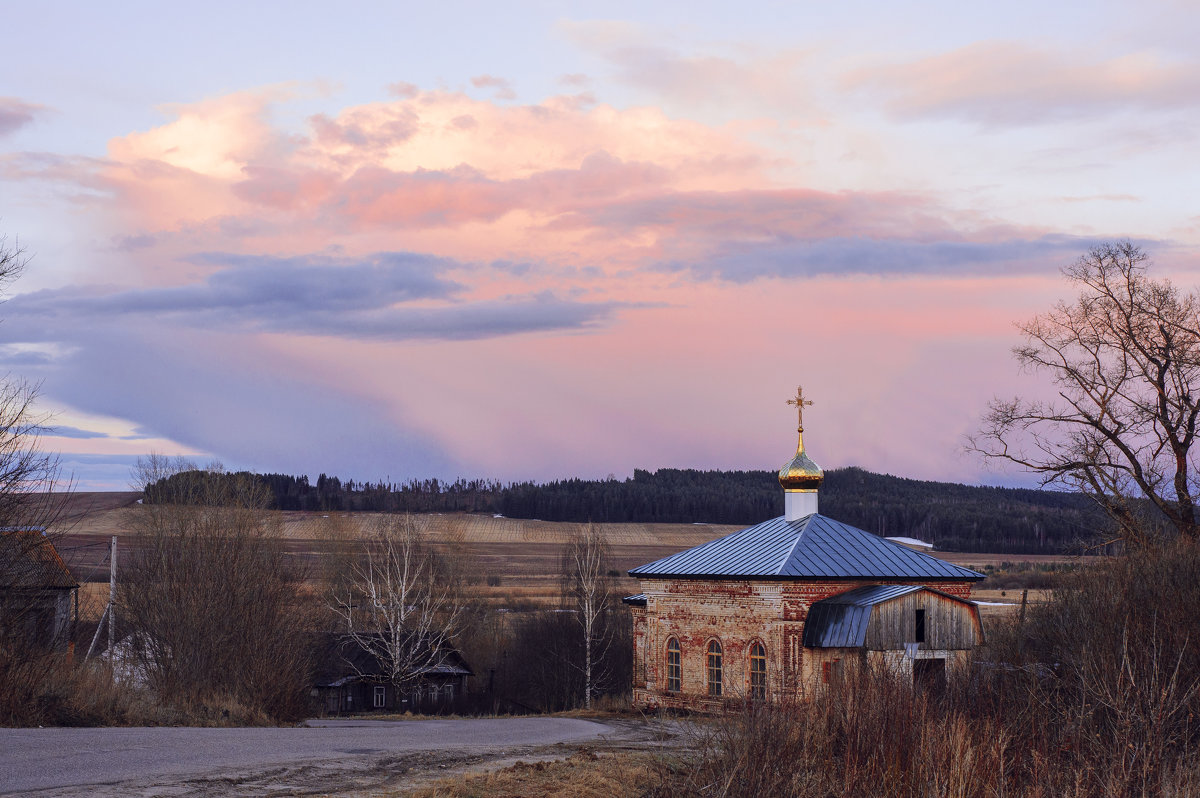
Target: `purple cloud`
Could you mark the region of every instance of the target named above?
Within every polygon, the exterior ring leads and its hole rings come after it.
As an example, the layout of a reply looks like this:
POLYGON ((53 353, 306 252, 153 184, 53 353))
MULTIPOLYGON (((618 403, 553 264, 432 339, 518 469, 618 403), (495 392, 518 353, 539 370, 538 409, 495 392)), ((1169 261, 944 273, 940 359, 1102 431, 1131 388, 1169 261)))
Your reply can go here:
POLYGON ((10 134, 21 128, 33 122, 38 114, 45 110, 44 106, 25 102, 11 97, 0 97, 0 136, 10 134))
POLYGON ((481 301, 462 301, 463 286, 440 275, 451 261, 409 253, 381 253, 362 259, 342 259, 320 256, 282 258, 207 252, 189 259, 196 264, 221 266, 204 281, 187 285, 113 291, 101 286, 77 286, 33 292, 15 297, 4 309, 8 324, 0 326, 0 342, 78 342, 96 328, 128 323, 136 319, 172 330, 182 327, 327 336, 365 340, 473 340, 531 332, 593 328, 607 322, 628 303, 575 301, 544 293, 481 301))

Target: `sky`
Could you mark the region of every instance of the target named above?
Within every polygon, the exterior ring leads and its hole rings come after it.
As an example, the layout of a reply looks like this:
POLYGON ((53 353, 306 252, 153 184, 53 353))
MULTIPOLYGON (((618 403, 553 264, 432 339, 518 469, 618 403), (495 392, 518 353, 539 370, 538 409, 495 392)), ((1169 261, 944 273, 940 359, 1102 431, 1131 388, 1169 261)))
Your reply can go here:
POLYGON ((110 3, 22 3, 6 8, 6 68, 0 72, 0 234, 30 260, 0 306, 0 370, 37 386, 49 427, 39 441, 81 490, 127 490, 135 459, 152 452, 256 471, 395 481, 427 477, 511 480, 627 476, 636 468, 775 469, 792 457, 796 414, 784 402, 803 384, 807 451, 825 468, 855 465, 901 476, 982 484, 1030 484, 1027 474, 995 470, 963 450, 991 398, 1047 393, 1046 378, 1019 372, 1009 350, 1020 341, 1014 325, 1074 295, 1060 270, 1098 243, 1129 238, 1150 253, 1154 273, 1192 289, 1200 269, 1200 6, 1185 0, 1102 3, 694 3, 209 3, 184 7, 115 1, 110 3))

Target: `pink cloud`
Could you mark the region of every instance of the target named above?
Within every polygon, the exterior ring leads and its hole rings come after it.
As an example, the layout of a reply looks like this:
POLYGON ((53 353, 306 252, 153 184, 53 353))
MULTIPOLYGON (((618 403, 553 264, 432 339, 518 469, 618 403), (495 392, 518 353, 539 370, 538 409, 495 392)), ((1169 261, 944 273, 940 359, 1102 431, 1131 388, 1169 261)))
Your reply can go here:
POLYGON ((734 281, 828 273, 979 272, 986 269, 1043 263, 1076 242, 1049 240, 1044 231, 1004 227, 976 214, 949 210, 925 195, 882 192, 831 192, 772 185, 766 153, 727 129, 669 117, 656 109, 574 105, 553 97, 539 105, 505 106, 448 92, 430 92, 311 116, 306 136, 284 131, 271 124, 270 106, 286 97, 269 91, 246 92, 170 109, 175 117, 156 128, 112 140, 107 161, 83 166, 79 179, 106 191, 100 210, 116 229, 111 234, 153 237, 155 280, 167 279, 162 258, 222 248, 232 236, 247 251, 269 254, 317 252, 334 242, 352 252, 413 250, 469 261, 539 262, 563 269, 580 264, 610 275, 641 269, 734 281))
POLYGON ((565 22, 560 26, 568 37, 580 46, 597 54, 613 68, 618 79, 640 91, 650 91, 670 106, 719 112, 793 118, 814 116, 815 105, 811 90, 812 81, 805 76, 804 68, 810 65, 810 51, 792 49, 765 54, 745 47, 726 55, 690 55, 662 44, 661 37, 632 23, 594 20, 565 22))
POLYGON ((473 259, 485 251, 507 258, 608 258, 623 248, 627 254, 648 244, 641 233, 579 252, 591 229, 552 230, 549 221, 609 202, 690 190, 724 190, 763 183, 762 160, 756 148, 727 132, 643 108, 622 110, 553 98, 540 105, 503 106, 453 93, 429 92, 313 116, 306 136, 281 131, 269 123, 269 109, 278 92, 244 92, 170 110, 175 117, 161 126, 112 140, 107 161, 83 168, 77 179, 100 186, 115 199, 101 210, 129 233, 148 236, 159 230, 186 237, 194 249, 220 246, 203 242, 237 230, 245 245, 268 251, 311 250, 332 239, 360 238, 363 249, 394 249, 396 230, 410 231, 405 245, 473 259), (474 225, 473 236, 444 236, 437 231, 474 225))
POLYGON ((476 88, 486 88, 495 89, 493 96, 498 99, 509 100, 516 99, 516 94, 508 80, 490 75, 483 75, 470 78, 471 84, 476 88))
POLYGON ((1052 51, 1019 42, 993 41, 972 44, 954 51, 905 63, 895 63, 858 70, 846 76, 844 83, 849 88, 871 92, 883 98, 890 113, 906 118, 929 116, 955 117, 990 125, 1026 125, 1102 115, 1125 110, 1158 111, 1195 110, 1200 96, 1200 71, 1196 62, 1171 62, 1147 51, 1112 56, 1105 50, 1069 53, 1052 51))
POLYGON ((420 93, 419 87, 413 84, 405 82, 397 82, 388 85, 387 90, 390 95, 402 99, 410 99, 420 93))

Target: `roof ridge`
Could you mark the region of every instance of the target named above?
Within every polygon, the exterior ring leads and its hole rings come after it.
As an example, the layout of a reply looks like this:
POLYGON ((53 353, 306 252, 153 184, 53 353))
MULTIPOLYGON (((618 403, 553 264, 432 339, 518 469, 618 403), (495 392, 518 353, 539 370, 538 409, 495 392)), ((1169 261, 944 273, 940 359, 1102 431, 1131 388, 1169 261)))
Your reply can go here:
MULTIPOLYGON (((815 514, 811 514, 797 521, 804 521, 797 536, 792 546, 780 562, 775 573, 781 575, 785 567, 795 553, 807 530, 808 523, 815 514)), ((792 522, 785 519, 784 522, 790 529, 792 522)))
POLYGON ((813 578, 979 580, 983 575, 926 553, 910 549, 855 526, 814 512, 791 522, 782 515, 631 569, 630 575, 636 577, 676 577, 776 579, 813 578))

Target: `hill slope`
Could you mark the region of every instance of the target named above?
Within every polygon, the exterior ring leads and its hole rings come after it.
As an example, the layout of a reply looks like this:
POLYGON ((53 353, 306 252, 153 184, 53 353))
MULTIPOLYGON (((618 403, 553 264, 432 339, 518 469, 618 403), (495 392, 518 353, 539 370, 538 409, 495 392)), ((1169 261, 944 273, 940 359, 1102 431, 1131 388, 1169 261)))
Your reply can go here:
MULTIPOLYGON (((609 523, 700 523, 746 526, 783 513, 783 495, 774 472, 661 469, 654 472, 638 469, 631 478, 598 480, 569 479, 542 483, 501 483, 485 480, 446 482, 427 480, 398 484, 347 482, 322 474, 314 486, 306 476, 257 475, 273 492, 276 507, 281 510, 499 513, 512 518, 609 523)), ((909 536, 931 541, 941 550, 1008 553, 1054 553, 1077 549, 1080 542, 1094 539, 1105 523, 1102 514, 1083 496, 1038 490, 994 488, 915 480, 872 473, 856 467, 827 471, 819 502, 822 513, 883 536, 909 536)))

